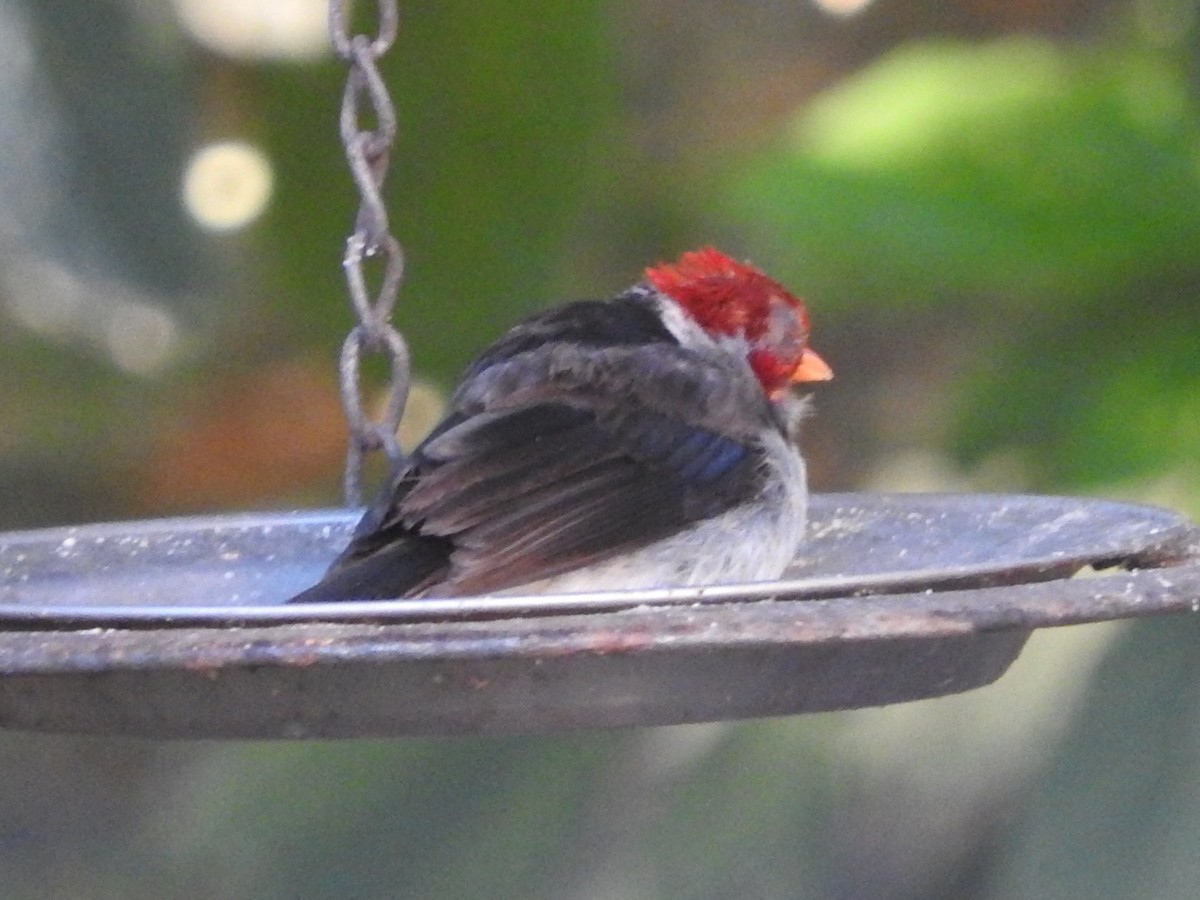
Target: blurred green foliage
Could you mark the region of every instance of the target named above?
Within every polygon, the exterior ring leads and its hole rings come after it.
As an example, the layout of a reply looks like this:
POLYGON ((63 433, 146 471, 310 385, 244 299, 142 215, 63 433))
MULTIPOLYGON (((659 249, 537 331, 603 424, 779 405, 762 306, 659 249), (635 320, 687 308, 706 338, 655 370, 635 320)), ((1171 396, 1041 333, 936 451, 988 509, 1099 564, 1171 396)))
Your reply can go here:
POLYGON ((1200 476, 1200 301, 1200 119, 1182 68, 1160 55, 1129 47, 1065 47, 1029 37, 984 44, 910 43, 827 92, 801 111, 777 146, 755 158, 730 191, 730 208, 782 272, 830 306, 829 315, 869 316, 875 308, 917 317, 945 308, 983 332, 961 336, 976 351, 964 361, 950 443, 962 459, 975 462, 999 450, 1019 450, 1036 486, 1108 485, 1183 467, 1200 476))
POLYGON ((1185 268, 1200 233, 1200 180, 1196 171, 1197 121, 1183 75, 1161 59, 1127 50, 1059 47, 1046 41, 1021 37, 983 45, 959 43, 909 44, 820 96, 789 126, 785 146, 755 166, 741 187, 751 222, 791 252, 792 267, 833 303, 870 302, 903 306, 955 302, 996 303, 1000 297, 1013 309, 1054 307, 1067 318, 1072 304, 1159 271, 1185 268))
MULTIPOLYGON (((618 107, 602 4, 544 0, 532 17, 526 4, 511 0, 489 4, 486 14, 466 0, 407 5, 397 43, 381 67, 394 96, 399 126, 386 192, 393 229, 404 246, 409 270, 397 317, 414 349, 419 370, 448 384, 469 358, 517 318, 549 302, 568 243, 598 192, 612 188, 596 162, 612 150, 618 107)), ((275 67, 242 70, 249 87, 248 108, 271 111, 257 120, 263 142, 278 165, 278 200, 265 227, 274 261, 267 294, 278 318, 289 323, 289 341, 328 346, 347 328, 349 316, 337 262, 357 205, 334 125, 345 67, 329 61, 309 70, 275 67)), ((369 109, 362 110, 363 122, 373 121, 369 109)))

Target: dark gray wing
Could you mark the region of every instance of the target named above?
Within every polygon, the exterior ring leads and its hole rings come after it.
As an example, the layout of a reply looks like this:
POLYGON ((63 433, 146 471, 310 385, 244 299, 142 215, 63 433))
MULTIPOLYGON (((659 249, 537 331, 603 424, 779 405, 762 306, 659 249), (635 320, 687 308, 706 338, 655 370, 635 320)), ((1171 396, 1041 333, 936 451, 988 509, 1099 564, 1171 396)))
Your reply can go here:
MULTIPOLYGON (((449 593, 465 594, 494 591, 574 569, 650 543, 741 502, 756 491, 761 472, 760 451, 742 441, 640 408, 602 410, 566 404, 540 403, 470 420, 443 436, 454 445, 452 455, 429 467, 396 510, 405 527, 453 540, 445 586, 449 593)), ((430 449, 441 453, 443 445, 437 442, 430 449)))

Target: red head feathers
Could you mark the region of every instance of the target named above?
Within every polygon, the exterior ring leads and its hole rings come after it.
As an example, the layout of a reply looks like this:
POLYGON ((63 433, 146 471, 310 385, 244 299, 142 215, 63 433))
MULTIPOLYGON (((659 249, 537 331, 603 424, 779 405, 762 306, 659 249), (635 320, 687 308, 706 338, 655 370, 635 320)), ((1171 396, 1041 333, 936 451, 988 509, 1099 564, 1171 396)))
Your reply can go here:
POLYGON ((803 302, 756 267, 733 259, 710 247, 682 254, 677 263, 662 263, 646 270, 647 280, 660 292, 672 298, 706 331, 716 336, 742 337, 749 343, 748 361, 769 395, 779 395, 793 382, 831 379, 833 370, 807 345, 810 328, 808 314, 803 302))

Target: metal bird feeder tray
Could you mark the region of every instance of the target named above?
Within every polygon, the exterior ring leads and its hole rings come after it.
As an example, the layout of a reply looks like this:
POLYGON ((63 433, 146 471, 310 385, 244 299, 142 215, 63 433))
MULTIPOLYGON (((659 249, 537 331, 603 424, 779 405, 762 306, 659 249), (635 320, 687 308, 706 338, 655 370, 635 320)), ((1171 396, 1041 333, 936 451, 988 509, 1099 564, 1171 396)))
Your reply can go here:
MULTIPOLYGON (((0 534, 0 728, 187 738, 332 738, 524 731, 694 722, 864 707, 949 694, 988 684, 1008 669, 1034 628, 1200 609, 1200 532, 1185 518, 1165 510, 1090 500, 1029 496, 841 494, 812 497, 810 538, 783 581, 659 591, 303 605, 284 602, 317 579, 348 538, 358 513, 351 511, 229 516, 108 524, 0 534), (1090 578, 1073 577, 1085 569, 1124 569, 1090 578)), ((396 34, 395 3, 381 1, 379 37, 348 36, 343 0, 332 0, 331 23, 336 51, 352 67, 340 117, 342 136, 363 203, 344 261, 358 324, 342 348, 343 396, 352 428, 346 495, 355 498, 363 455, 378 448, 392 455, 408 377, 408 350, 389 320, 403 265, 379 195, 396 120, 375 63, 396 34), (368 421, 358 391, 358 356, 381 351, 391 363, 391 395, 382 422, 368 421), (372 257, 386 266, 378 297, 368 297, 362 266, 372 257), (371 104, 379 127, 367 133, 358 126, 358 105, 371 104)))
POLYGON ((707 721, 863 707, 950 694, 990 683, 1009 668, 1033 628, 1195 610, 1200 606, 1200 533, 1186 518, 1160 509, 1080 499, 1031 496, 834 494, 813 497, 811 538, 785 579, 771 583, 639 592, 284 606, 282 602, 315 579, 348 536, 356 516, 343 511, 165 520, 12 533, 0 537, 0 726, 24 729, 189 738, 353 737, 506 732, 707 721), (1118 567, 1129 570, 1078 579, 1079 570, 1118 567))

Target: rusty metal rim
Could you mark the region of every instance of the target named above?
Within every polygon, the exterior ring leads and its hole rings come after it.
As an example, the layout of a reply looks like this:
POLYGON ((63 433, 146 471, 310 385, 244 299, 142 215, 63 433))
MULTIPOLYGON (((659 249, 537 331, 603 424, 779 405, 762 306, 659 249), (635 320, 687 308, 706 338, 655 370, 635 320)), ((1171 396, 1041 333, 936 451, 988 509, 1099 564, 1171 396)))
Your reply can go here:
POLYGON ((0 727, 173 738, 329 738, 502 733, 705 721, 855 708, 943 695, 989 684, 1009 667, 1034 627, 1194 610, 1200 603, 1200 564, 1069 581, 869 598, 640 609, 601 614, 459 623, 369 624, 310 624, 249 628, 0 632, 0 727))
POLYGON ((5 674, 186 667, 196 669, 248 666, 336 663, 369 658, 374 663, 412 659, 461 659, 536 658, 584 653, 701 649, 707 646, 851 644, 938 638, 953 634, 1021 631, 1118 619, 1200 612, 1200 563, 1054 582, 1032 583, 973 589, 803 601, 779 597, 756 602, 686 607, 641 607, 607 613, 467 622, 375 623, 287 623, 238 628, 165 629, 154 632, 120 629, 0 632, 5 674), (62 654, 47 653, 42 641, 51 642, 62 654))

